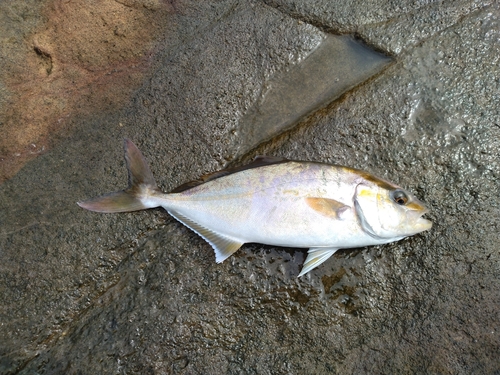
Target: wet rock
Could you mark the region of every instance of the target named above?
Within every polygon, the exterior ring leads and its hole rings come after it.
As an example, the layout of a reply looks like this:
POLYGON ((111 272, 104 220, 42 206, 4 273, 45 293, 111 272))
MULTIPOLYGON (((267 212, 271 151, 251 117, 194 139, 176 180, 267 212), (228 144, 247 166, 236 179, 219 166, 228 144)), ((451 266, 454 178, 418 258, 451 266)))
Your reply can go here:
MULTIPOLYGON (((155 53, 148 76, 125 109, 68 117, 70 131, 58 136, 51 151, 31 161, 16 176, 0 185, 0 294, 3 302, 0 308, 0 373, 210 373, 497 373, 500 367, 496 353, 500 344, 498 328, 500 299, 498 237, 500 218, 498 201, 500 130, 497 62, 500 11, 498 5, 461 9, 462 16, 441 29, 442 13, 431 5, 420 10, 430 29, 442 30, 414 43, 405 44, 404 51, 383 73, 302 120, 296 127, 247 152, 242 161, 261 153, 338 163, 369 170, 415 191, 431 208, 432 231, 386 246, 339 251, 327 262, 303 278, 297 278, 305 252, 250 243, 222 264, 215 264, 211 246, 158 210, 115 215, 100 215, 78 209, 75 201, 124 187, 126 175, 122 160, 121 137, 134 137, 150 161, 156 177, 165 190, 230 162, 237 134, 226 138, 256 101, 265 81, 294 67, 313 51, 324 32, 267 5, 224 3, 206 4, 199 28, 188 36, 178 36, 179 45, 155 53), (270 32, 277 25, 287 25, 276 35, 270 32)), ((393 19, 398 8, 373 7, 374 20, 393 19)), ((334 17, 334 5, 324 3, 320 8, 334 17)), ((422 35, 411 27, 406 32, 417 40, 422 35)), ((189 5, 190 15, 198 14, 201 6, 189 5)), ((179 19, 189 25, 198 24, 188 17, 179 19)), ((383 45, 377 37, 370 44, 383 45)), ((356 6, 343 11, 356 12, 356 6)))
POLYGON ((364 46, 350 37, 345 36, 327 35, 305 61, 271 78, 253 107, 240 119, 237 130, 238 136, 235 142, 237 146, 236 154, 246 151, 290 128, 313 111, 321 108, 339 97, 348 90, 377 73, 391 61, 388 57, 364 46))
POLYGON ((321 0, 308 1, 294 0, 265 0, 266 3, 293 17, 318 26, 335 33, 360 35, 371 44, 391 53, 399 54, 409 48, 414 47, 423 41, 460 22, 461 18, 473 12, 487 7, 495 3, 493 1, 468 1, 464 0, 452 1, 432 1, 428 2, 377 0, 372 2, 368 8, 363 0, 351 1, 347 7, 342 3, 336 3, 332 4, 321 0))

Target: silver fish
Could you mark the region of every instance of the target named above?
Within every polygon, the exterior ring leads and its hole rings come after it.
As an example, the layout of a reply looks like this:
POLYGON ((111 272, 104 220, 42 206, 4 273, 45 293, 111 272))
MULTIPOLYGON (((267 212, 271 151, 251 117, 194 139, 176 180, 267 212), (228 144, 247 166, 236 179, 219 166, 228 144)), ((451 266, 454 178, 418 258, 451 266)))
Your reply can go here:
POLYGON ((433 223, 421 217, 429 211, 414 195, 391 183, 361 170, 335 165, 313 162, 307 162, 265 157, 258 157, 249 165, 232 170, 218 172, 195 183, 184 185, 167 195, 159 190, 145 159, 132 141, 125 139, 125 157, 129 174, 129 187, 125 190, 77 203, 81 207, 92 211, 109 213, 134 211, 162 206, 170 215, 205 239, 214 248, 217 263, 224 261, 244 244, 249 242, 288 247, 308 248, 308 254, 299 276, 303 275, 327 260, 339 249, 383 244, 399 240, 431 228, 433 223))

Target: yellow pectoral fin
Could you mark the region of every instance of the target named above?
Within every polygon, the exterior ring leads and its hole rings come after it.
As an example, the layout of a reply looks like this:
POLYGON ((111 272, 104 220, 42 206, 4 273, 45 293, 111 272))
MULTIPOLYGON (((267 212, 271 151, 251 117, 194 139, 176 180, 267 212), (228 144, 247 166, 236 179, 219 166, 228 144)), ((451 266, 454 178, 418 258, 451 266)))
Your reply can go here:
POLYGON ((306 204, 314 210, 324 216, 335 219, 342 219, 342 214, 351 208, 344 204, 333 199, 323 198, 310 197, 306 199, 306 204))

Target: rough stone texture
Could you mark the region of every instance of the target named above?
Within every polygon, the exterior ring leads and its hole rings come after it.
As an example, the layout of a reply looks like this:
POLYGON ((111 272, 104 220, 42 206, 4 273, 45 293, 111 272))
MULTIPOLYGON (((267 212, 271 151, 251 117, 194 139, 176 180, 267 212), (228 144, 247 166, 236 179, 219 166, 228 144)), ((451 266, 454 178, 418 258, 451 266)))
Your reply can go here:
MULTIPOLYGON (((13 31, 13 37, 6 39, 0 55, 5 56, 8 63, 0 74, 0 79, 5 87, 4 99, 7 103, 0 115, 4 135, 0 141, 0 182, 14 175, 23 164, 44 152, 51 146, 51 134, 66 128, 69 116, 84 115, 94 111, 103 111, 122 106, 129 100, 130 92, 142 82, 157 38, 171 29, 165 21, 173 10, 164 3, 152 1, 145 4, 124 4, 119 2, 98 0, 72 2, 53 0, 45 3, 37 19, 30 10, 9 1, 1 5, 5 21, 1 29, 12 30, 21 29, 24 33, 13 31), (30 22, 25 25, 23 21, 26 17, 30 22)), ((40 10, 41 5, 36 3, 35 8, 40 10)))
POLYGON ((228 147, 228 151, 245 152, 252 148, 293 127, 301 120, 316 110, 338 98, 348 90, 379 72, 391 62, 390 58, 363 45, 349 36, 328 35, 306 59, 280 74, 276 74, 265 85, 253 107, 248 110, 238 123, 237 129, 238 135, 235 140, 236 147, 228 147))
POLYGON ((315 25, 323 29, 338 33, 356 34, 364 38, 370 43, 390 53, 400 54, 409 48, 417 46, 425 40, 454 25, 467 15, 482 8, 495 3, 494 1, 469 1, 465 0, 449 1, 430 0, 418 1, 405 0, 401 1, 395 1, 379 0, 371 1, 369 7, 364 0, 353 0, 348 3, 342 2, 327 2, 320 0, 305 1, 297 0, 265 0, 266 3, 296 18, 315 25))
POLYGON ((386 373, 499 374, 500 322, 499 182, 500 118, 500 7, 495 3, 450 1, 427 4, 379 1, 368 6, 363 2, 342 3, 289 1, 243 4, 227 1, 196 6, 188 3, 172 5, 183 9, 183 16, 176 19, 178 30, 198 25, 187 37, 179 32, 175 40, 154 54, 140 86, 125 107, 92 113, 70 112, 63 134, 52 135, 53 149, 33 160, 0 187, 0 373, 269 374, 386 373), (432 231, 386 246, 340 251, 326 263, 299 280, 296 276, 304 259, 304 251, 249 244, 218 266, 209 245, 160 210, 114 215, 100 215, 78 209, 75 201, 123 187, 126 177, 122 159, 121 137, 133 137, 150 161, 157 180, 165 190, 226 164, 236 157, 230 150, 238 133, 228 136, 258 97, 262 86, 277 72, 284 72, 310 53, 325 30, 353 32, 392 54, 396 62, 375 78, 311 115, 294 128, 241 157, 245 161, 259 153, 338 163, 366 169, 410 188, 431 207, 432 231))

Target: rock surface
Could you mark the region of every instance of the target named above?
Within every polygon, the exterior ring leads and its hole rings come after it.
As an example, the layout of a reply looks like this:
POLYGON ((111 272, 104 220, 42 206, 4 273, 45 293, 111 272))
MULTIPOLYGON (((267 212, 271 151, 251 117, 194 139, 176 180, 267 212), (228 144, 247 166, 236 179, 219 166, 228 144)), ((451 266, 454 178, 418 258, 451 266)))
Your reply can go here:
POLYGON ((5 135, 1 142, 3 182, 0 195, 0 374, 130 373, 135 374, 362 374, 385 373, 494 374, 500 372, 500 283, 500 182, 500 6, 492 1, 444 1, 427 3, 381 0, 369 3, 290 0, 240 3, 236 1, 176 2, 135 1, 76 3, 74 8, 58 0, 29 4, 15 1, 1 4, 5 42, 0 52, 5 63, 0 74, 1 127, 5 135), (126 177, 121 148, 123 136, 133 139, 149 160, 156 179, 165 191, 210 171, 247 161, 259 153, 336 163, 365 169, 409 188, 430 207, 433 230, 389 245, 342 251, 303 278, 297 278, 305 251, 248 244, 222 264, 216 264, 210 246, 161 210, 102 216, 79 209, 74 202, 124 187, 126 177), (250 143, 245 117, 265 102, 265 97, 302 67, 331 33, 353 34, 393 59, 351 85, 338 100, 298 109, 294 128, 280 128, 250 143), (77 20, 80 27, 68 32, 77 20))

